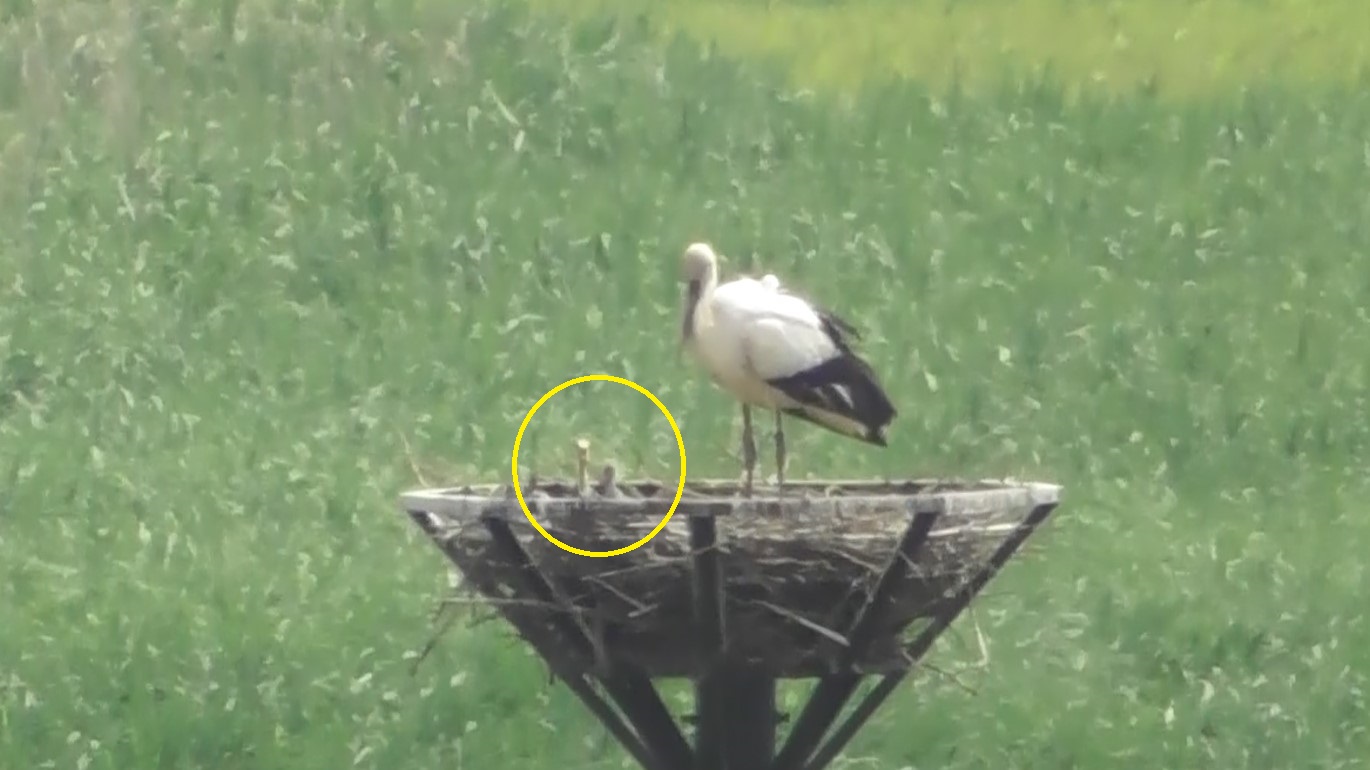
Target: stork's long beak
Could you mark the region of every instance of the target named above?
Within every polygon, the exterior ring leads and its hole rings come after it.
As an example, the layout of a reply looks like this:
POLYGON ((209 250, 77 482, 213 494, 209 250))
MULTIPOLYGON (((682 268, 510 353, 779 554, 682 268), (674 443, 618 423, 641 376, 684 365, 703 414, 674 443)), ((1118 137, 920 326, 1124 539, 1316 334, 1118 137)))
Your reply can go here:
POLYGON ((688 282, 682 320, 681 333, 677 350, 678 357, 683 354, 686 341, 693 335, 695 310, 701 295, 701 282, 696 279, 688 282))

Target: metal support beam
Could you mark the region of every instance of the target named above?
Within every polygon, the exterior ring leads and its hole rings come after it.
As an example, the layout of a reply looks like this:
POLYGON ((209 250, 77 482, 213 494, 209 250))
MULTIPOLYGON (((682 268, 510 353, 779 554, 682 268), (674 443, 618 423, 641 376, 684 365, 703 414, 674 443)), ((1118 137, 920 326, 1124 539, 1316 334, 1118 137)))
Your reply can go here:
POLYGON ((712 515, 698 515, 690 519, 690 542, 693 570, 692 586, 696 649, 700 674, 696 680, 697 725, 695 759, 695 770, 760 770, 768 766, 775 751, 776 709, 776 680, 765 667, 730 659, 728 652, 725 577, 717 543, 716 518, 712 515))
POLYGON ((696 656, 699 674, 695 681, 696 701, 696 720, 694 770, 723 770, 726 735, 725 709, 728 701, 727 672, 719 665, 725 652, 726 638, 724 580, 721 560, 717 548, 716 522, 713 515, 699 515, 690 517, 690 548, 692 564, 692 592, 696 656))
MULTIPOLYGON (((646 770, 672 770, 669 766, 663 764, 639 738, 620 716, 594 689, 583 673, 566 654, 547 654, 552 651, 539 650, 552 672, 563 681, 585 706, 605 727, 633 758, 646 770)), ((430 536, 436 535, 431 518, 421 511, 410 511, 411 517, 430 536)), ((529 623, 515 616, 506 616, 507 620, 526 638, 531 638, 529 623)))
POLYGON ((764 770, 774 757, 776 727, 778 720, 776 708, 776 681, 769 673, 758 667, 747 665, 728 665, 721 670, 726 683, 723 720, 726 726, 727 736, 724 751, 724 764, 719 766, 728 770, 764 770))
POLYGON ((861 681, 861 675, 851 670, 851 666, 864 652, 876 630, 884 612, 889 594, 894 585, 906 579, 918 551, 925 543, 933 526, 940 514, 936 512, 920 512, 914 516, 892 557, 847 634, 848 646, 839 660, 839 670, 821 678, 787 736, 785 743, 770 767, 774 770, 800 770, 861 681))
MULTIPOLYGON (((949 627, 1043 521, 1057 508, 1058 503, 1049 503, 1036 506, 1000 545, 985 564, 971 578, 964 582, 948 604, 919 634, 907 648, 907 653, 913 664, 921 661, 939 636, 949 627)), ((823 770, 835 759, 913 668, 887 675, 872 689, 809 762, 803 766, 803 770, 823 770)))
MULTIPOLYGON (((635 756, 647 768, 666 770, 689 770, 691 754, 690 748, 658 693, 647 677, 618 663, 613 669, 601 675, 599 679, 652 758, 650 764, 635 756)), ((510 529, 508 523, 498 516, 488 516, 483 519, 494 545, 505 559, 519 566, 526 593, 547 604, 564 608, 567 613, 554 616, 552 621, 560 633, 579 655, 588 660, 593 657, 593 644, 583 625, 572 617, 573 606, 540 571, 510 529)), ((610 727, 616 738, 623 742, 622 737, 610 727)), ((627 742, 624 747, 632 750, 627 742)), ((544 657, 551 658, 546 651, 544 657)))

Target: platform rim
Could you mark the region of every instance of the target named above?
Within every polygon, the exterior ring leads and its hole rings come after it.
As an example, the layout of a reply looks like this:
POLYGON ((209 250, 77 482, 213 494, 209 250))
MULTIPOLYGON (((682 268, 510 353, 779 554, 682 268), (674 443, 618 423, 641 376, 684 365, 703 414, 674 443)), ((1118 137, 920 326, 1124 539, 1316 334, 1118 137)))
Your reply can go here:
MULTIPOLYGON (((728 513, 746 513, 749 509, 801 506, 819 501, 900 501, 910 513, 935 513, 952 515, 1015 507, 1032 507, 1045 504, 1060 505, 1065 487, 1060 483, 997 478, 966 479, 926 478, 922 479, 842 479, 787 482, 787 488, 811 487, 823 484, 993 484, 998 488, 930 491, 907 494, 858 494, 830 497, 794 495, 777 496, 768 488, 751 497, 692 495, 681 500, 676 513, 689 515, 717 515, 726 507, 728 513)), ((425 513, 450 517, 474 517, 497 501, 502 501, 511 485, 487 482, 411 488, 399 494, 399 509, 406 514, 425 513)), ((532 498, 527 501, 533 509, 580 507, 590 501, 598 508, 642 509, 671 503, 669 496, 617 498, 532 498)), ((660 484, 656 480, 623 480, 623 486, 641 483, 660 484)), ((705 479, 706 483, 731 484, 729 479, 705 479)))

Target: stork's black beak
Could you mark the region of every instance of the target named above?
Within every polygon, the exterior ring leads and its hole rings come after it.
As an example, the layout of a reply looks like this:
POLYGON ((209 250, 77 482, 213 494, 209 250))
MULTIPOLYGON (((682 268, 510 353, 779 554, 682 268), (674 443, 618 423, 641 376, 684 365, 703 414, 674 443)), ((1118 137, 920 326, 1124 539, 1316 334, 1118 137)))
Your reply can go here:
POLYGON ((683 354, 685 342, 693 335, 694 315, 702 290, 700 281, 696 279, 688 282, 677 355, 683 354))
POLYGON ((688 281, 686 298, 682 323, 681 337, 682 341, 692 336, 694 315, 695 309, 701 294, 701 282, 697 279, 688 281))

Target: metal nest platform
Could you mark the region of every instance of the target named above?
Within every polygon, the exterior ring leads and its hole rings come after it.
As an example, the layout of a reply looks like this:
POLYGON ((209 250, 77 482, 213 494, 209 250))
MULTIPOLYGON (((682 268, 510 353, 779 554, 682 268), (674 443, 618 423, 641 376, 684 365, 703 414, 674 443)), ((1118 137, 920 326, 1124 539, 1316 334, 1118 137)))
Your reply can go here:
MULTIPOLYGON (((1004 481, 789 481, 782 492, 762 486, 744 498, 735 482, 688 482, 672 519, 651 541, 625 554, 595 559, 568 552, 545 538, 527 521, 509 484, 414 490, 402 496, 402 507, 462 572, 466 583, 500 611, 646 770, 817 770, 828 765, 945 630, 1060 501, 1060 486, 1004 481), (817 677, 820 681, 776 752, 775 680, 817 677), (697 705, 693 742, 687 740, 650 680, 683 677, 696 681, 697 705), (830 736, 830 729, 865 675, 883 677, 830 736), (591 686, 596 679, 617 710, 591 686)), ((675 496, 675 484, 624 481, 611 490, 581 489, 571 483, 542 483, 523 494, 540 526, 563 543, 588 551, 613 551, 634 544, 658 526, 675 496)))

